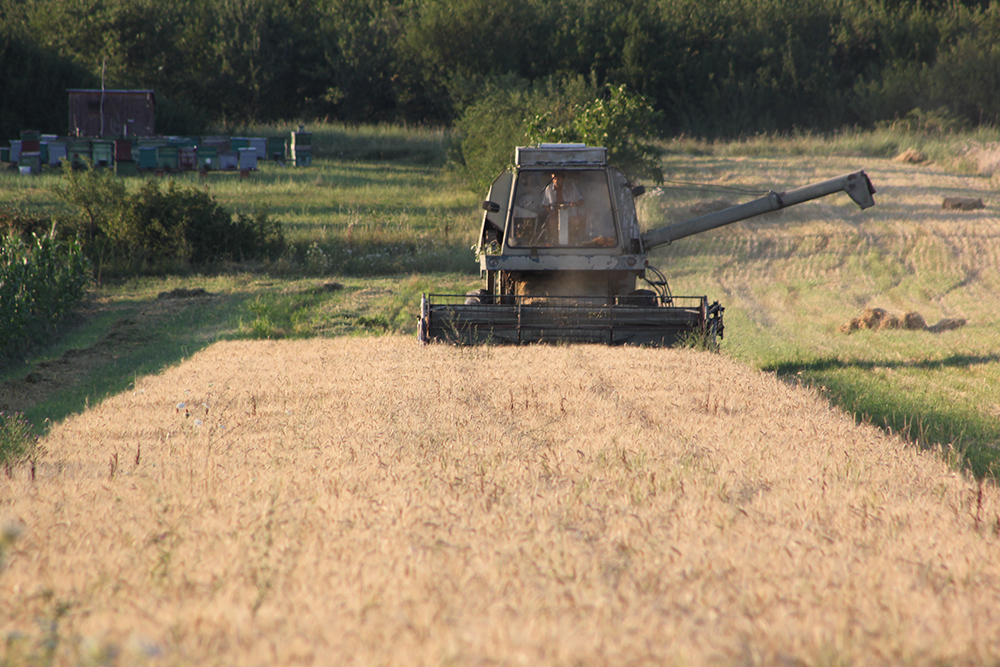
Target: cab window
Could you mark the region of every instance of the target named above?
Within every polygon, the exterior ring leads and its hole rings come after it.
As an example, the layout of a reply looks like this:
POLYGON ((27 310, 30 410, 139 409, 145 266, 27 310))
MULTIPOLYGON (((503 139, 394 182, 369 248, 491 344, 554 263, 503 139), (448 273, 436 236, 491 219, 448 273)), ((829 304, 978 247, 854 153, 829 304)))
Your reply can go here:
POLYGON ((521 171, 516 182, 507 241, 510 247, 612 247, 618 244, 609 194, 607 176, 603 170, 541 170, 535 171, 521 171))

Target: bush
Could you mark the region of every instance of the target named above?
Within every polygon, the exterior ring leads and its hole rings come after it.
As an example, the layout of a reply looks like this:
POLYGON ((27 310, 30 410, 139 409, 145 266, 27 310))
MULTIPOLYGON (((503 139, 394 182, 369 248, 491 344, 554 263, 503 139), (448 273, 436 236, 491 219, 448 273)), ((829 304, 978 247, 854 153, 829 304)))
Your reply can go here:
POLYGON ((461 136, 460 150, 456 157, 471 188, 478 193, 485 193, 498 173, 510 165, 515 147, 529 145, 544 141, 565 142, 581 142, 607 148, 609 161, 625 172, 663 182, 658 150, 646 140, 655 135, 659 117, 645 97, 629 92, 625 86, 607 87, 604 96, 580 77, 559 82, 548 81, 545 85, 530 87, 522 82, 502 81, 467 108, 457 123, 461 136))
POLYGON ((77 223, 85 228, 89 252, 102 273, 107 271, 131 274, 209 265, 215 262, 273 258, 283 251, 285 244, 281 223, 270 218, 266 209, 249 214, 231 214, 204 191, 180 186, 171 180, 164 189, 157 180, 146 180, 135 193, 128 193, 121 181, 108 173, 89 168, 81 171, 67 170, 63 183, 55 189, 58 196, 79 211, 77 223))

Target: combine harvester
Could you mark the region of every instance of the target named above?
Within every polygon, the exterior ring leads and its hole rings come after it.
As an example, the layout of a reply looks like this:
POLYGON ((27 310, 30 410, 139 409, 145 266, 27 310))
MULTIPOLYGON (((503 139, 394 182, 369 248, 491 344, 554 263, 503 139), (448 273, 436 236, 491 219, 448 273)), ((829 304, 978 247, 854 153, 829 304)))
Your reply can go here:
POLYGON ((648 254, 653 248, 745 219, 843 191, 863 209, 873 206, 874 188, 863 170, 782 193, 772 192, 760 199, 646 232, 640 232, 634 200, 645 191, 607 163, 605 148, 573 144, 543 144, 516 148, 514 171, 505 171, 494 182, 483 205, 484 213, 477 251, 486 287, 464 295, 425 294, 422 298, 418 337, 421 342, 442 341, 456 344, 566 342, 667 346, 698 336, 712 346, 723 336, 723 306, 702 296, 671 296, 662 272, 648 265, 648 254), (650 288, 637 290, 637 280, 641 280, 650 288))

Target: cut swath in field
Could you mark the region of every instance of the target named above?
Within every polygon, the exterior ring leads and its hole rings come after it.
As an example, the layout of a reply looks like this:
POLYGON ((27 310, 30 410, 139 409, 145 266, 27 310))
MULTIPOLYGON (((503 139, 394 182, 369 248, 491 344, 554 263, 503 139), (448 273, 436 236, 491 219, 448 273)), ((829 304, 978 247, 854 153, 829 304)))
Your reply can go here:
POLYGON ((52 429, 33 484, 23 470, 0 480, 0 519, 16 523, 19 535, 0 575, 0 633, 22 632, 16 651, 43 650, 36 620, 58 618, 57 664, 70 663, 80 647, 99 646, 184 664, 268 662, 279 664, 672 664, 739 663, 983 664, 1000 660, 999 496, 995 486, 973 483, 940 460, 832 410, 811 391, 791 386, 716 355, 683 350, 617 349, 590 346, 458 349, 387 338, 221 343, 52 429))

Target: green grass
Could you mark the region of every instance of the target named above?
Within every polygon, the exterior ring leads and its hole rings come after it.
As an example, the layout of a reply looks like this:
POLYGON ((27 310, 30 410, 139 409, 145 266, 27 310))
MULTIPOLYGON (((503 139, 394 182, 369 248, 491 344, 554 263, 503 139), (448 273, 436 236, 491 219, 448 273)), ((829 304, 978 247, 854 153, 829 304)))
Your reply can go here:
MULTIPOLYGON (((779 218, 745 222, 656 251, 652 262, 665 270, 677 294, 709 294, 727 307, 723 353, 794 382, 808 383, 858 419, 900 434, 922 447, 939 448, 980 476, 997 476, 1000 457, 1000 368, 994 336, 1000 324, 996 270, 974 264, 971 251, 956 251, 935 210, 903 202, 903 187, 890 181, 907 168, 889 159, 910 147, 925 153, 933 164, 906 177, 926 180, 905 193, 910 199, 967 192, 990 200, 996 182, 974 176, 983 171, 971 148, 988 149, 1000 140, 999 131, 985 130, 959 135, 924 135, 883 128, 876 132, 752 137, 738 142, 714 143, 682 138, 663 143, 667 181, 710 183, 716 189, 671 187, 641 201, 644 213, 659 223, 688 216, 685 208, 698 199, 722 197, 745 202, 746 192, 799 185, 866 167, 879 189, 876 208, 864 213, 834 198, 792 209, 779 218), (939 334, 900 331, 841 334, 836 329, 867 305, 881 305, 897 311, 919 310, 930 322, 954 312, 974 313, 965 329, 939 334), (936 174, 965 174, 973 180, 945 184, 936 174)), ((313 127, 316 160, 309 170, 265 165, 245 182, 232 174, 211 176, 204 184, 191 174, 177 177, 210 192, 232 211, 266 206, 284 224, 292 249, 269 266, 235 267, 229 274, 142 280, 102 287, 97 297, 116 307, 32 362, 57 356, 64 348, 91 345, 120 318, 155 303, 156 293, 177 287, 202 287, 217 295, 209 306, 192 299, 175 321, 149 332, 150 342, 28 414, 35 425, 62 418, 111 393, 127 390, 136 377, 178 362, 214 341, 226 338, 292 338, 413 332, 421 292, 463 292, 478 286, 477 267, 469 248, 478 229, 480 193, 469 192, 444 162, 451 139, 446 131, 392 127, 352 128, 334 125, 313 127)), ((58 176, 27 178, 5 173, 0 174, 0 199, 43 210, 61 211, 48 189, 58 176)), ((245 128, 240 135, 287 133, 287 128, 245 128)), ((30 365, 7 373, 30 372, 30 365)))

